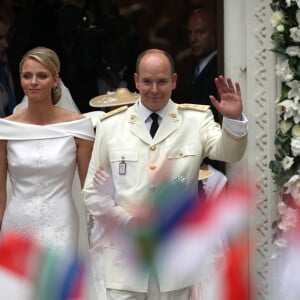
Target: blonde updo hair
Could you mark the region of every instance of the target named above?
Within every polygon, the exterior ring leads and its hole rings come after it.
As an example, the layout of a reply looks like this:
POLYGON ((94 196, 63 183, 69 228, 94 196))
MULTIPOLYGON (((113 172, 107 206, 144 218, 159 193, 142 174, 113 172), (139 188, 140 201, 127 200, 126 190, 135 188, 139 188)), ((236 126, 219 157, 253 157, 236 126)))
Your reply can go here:
MULTIPOLYGON (((60 68, 60 61, 58 55, 52 49, 44 47, 37 47, 28 51, 23 57, 19 65, 19 72, 21 73, 24 62, 28 59, 33 59, 37 61, 47 68, 53 76, 59 76, 60 68)), ((61 92, 60 83, 59 83, 56 88, 52 89, 51 98, 52 96, 52 102, 54 105, 60 100, 61 96, 61 92)))

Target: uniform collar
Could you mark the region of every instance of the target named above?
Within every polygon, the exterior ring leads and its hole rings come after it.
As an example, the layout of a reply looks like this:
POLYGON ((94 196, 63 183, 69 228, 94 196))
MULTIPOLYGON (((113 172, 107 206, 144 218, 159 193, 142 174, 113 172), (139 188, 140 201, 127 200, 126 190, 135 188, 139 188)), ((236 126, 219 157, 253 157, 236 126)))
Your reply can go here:
MULTIPOLYGON (((146 121, 149 117, 152 112, 142 104, 141 100, 139 98, 138 103, 138 108, 142 116, 144 121, 146 122, 146 121)), ((169 101, 165 107, 160 110, 156 112, 162 120, 164 118, 168 111, 168 104, 171 102, 169 101)))

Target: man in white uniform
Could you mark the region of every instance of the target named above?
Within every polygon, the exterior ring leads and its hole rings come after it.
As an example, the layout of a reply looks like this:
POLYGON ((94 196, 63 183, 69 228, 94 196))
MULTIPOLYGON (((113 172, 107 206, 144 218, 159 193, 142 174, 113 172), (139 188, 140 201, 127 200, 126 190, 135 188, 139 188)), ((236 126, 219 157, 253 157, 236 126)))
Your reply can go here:
POLYGON ((176 104, 170 99, 172 91, 176 86, 177 75, 174 71, 173 59, 168 53, 157 49, 149 49, 138 56, 136 72, 134 75, 136 87, 140 94, 140 99, 131 107, 122 107, 104 115, 98 123, 94 148, 83 193, 86 207, 101 227, 97 241, 92 237, 93 243, 90 247, 100 247, 103 260, 99 265, 99 273, 104 277, 107 299, 114 300, 130 299, 167 300, 173 299, 188 300, 194 283, 201 279, 192 275, 179 282, 177 276, 165 276, 161 272, 161 266, 156 265, 153 272, 143 270, 141 266, 131 263, 128 254, 132 249, 125 241, 126 233, 146 222, 145 216, 138 213, 140 208, 146 208, 152 205, 151 201, 162 176, 170 182, 177 181, 184 186, 185 190, 197 197, 199 167, 204 157, 231 162, 238 161, 244 154, 247 143, 247 121, 242 112, 242 103, 239 83, 233 85, 231 79, 226 80, 220 75, 215 81, 220 97, 218 102, 214 96, 210 98, 213 104, 223 116, 222 128, 214 120, 209 106, 189 104, 176 104), (99 193, 93 184, 94 175, 101 165, 110 174, 111 178, 99 193), (122 244, 111 231, 113 225, 123 229, 122 244), (154 111, 157 115, 152 117, 154 111), (154 127, 158 127, 156 132, 154 127))

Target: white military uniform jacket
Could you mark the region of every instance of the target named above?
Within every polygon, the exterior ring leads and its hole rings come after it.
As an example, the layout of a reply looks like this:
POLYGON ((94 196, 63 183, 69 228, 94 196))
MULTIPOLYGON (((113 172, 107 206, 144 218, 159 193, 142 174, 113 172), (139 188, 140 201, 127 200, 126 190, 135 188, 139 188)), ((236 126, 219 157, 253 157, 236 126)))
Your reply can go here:
MULTIPOLYGON (((198 190, 198 176, 199 168, 204 157, 230 162, 239 161, 245 152, 247 141, 247 134, 238 137, 223 126, 223 130, 213 119, 213 115, 207 106, 176 104, 171 100, 167 104, 168 114, 164 117, 153 140, 139 111, 138 102, 129 108, 122 107, 103 116, 97 127, 95 143, 84 190, 84 198, 88 211, 99 220, 101 225, 108 221, 122 225, 135 213, 135 207, 142 204, 148 205, 151 200, 151 194, 159 183, 162 174, 167 173, 170 181, 180 177, 186 184, 187 188, 197 194, 198 190), (99 165, 112 174, 113 183, 105 187, 105 191, 100 194, 93 186, 93 177, 99 165), (127 164, 125 173, 120 168, 123 163, 127 164)), ((135 265, 129 263, 128 254, 134 248, 123 247, 126 242, 118 243, 111 231, 101 228, 98 244, 103 254, 99 272, 103 276, 106 288, 145 292, 148 287, 149 274, 137 269, 135 265)), ((194 275, 178 282, 174 276, 165 276, 160 273, 160 266, 157 266, 157 273, 161 291, 170 291, 193 285, 195 281, 194 275)))

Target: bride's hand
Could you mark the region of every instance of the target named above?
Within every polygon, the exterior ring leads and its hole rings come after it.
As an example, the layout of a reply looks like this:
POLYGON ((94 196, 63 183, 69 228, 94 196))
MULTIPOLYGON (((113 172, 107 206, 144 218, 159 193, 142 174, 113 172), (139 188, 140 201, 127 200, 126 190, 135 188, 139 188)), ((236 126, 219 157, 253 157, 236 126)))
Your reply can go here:
POLYGON ((96 172, 93 178, 93 184, 95 188, 99 193, 112 196, 114 191, 113 183, 111 175, 108 172, 107 173, 101 165, 98 170, 96 172))

